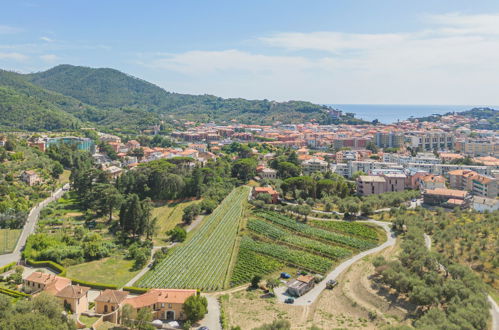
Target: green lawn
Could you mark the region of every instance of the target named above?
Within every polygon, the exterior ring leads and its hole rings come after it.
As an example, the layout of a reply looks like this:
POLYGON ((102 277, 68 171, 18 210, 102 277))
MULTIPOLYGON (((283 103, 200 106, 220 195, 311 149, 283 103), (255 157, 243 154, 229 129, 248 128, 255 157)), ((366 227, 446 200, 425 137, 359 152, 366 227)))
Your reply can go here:
POLYGON ((123 255, 118 255, 98 260, 67 267, 67 277, 73 278, 85 281, 122 286, 125 284, 139 272, 139 270, 131 272, 134 262, 133 260, 126 260, 123 255))
POLYGON ((84 315, 80 315, 79 317, 79 321, 86 325, 86 326, 90 328, 93 324, 94 323, 100 318, 98 317, 91 317, 84 315))
POLYGON ((12 252, 15 248, 16 244, 18 240, 22 230, 20 229, 0 229, 0 254, 4 254, 12 252))
POLYGON ((154 241, 156 245, 161 245, 168 236, 166 232, 174 228, 178 224, 182 223, 182 217, 184 208, 194 203, 196 203, 199 201, 189 201, 180 203, 164 205, 164 206, 154 208, 152 213, 153 217, 156 217, 158 221, 157 224, 157 232, 154 237, 154 241))

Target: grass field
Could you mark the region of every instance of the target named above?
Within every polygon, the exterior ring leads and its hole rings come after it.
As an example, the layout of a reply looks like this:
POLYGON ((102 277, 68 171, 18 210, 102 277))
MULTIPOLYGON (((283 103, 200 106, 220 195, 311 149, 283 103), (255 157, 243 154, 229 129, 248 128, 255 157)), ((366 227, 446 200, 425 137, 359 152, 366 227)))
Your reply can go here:
POLYGON ((156 245, 161 245, 168 236, 166 232, 172 229, 177 225, 182 223, 182 217, 184 208, 200 201, 190 201, 186 202, 178 203, 174 204, 170 204, 154 208, 152 213, 153 217, 156 217, 158 221, 157 224, 157 232, 153 239, 156 245))
POLYGON ((214 211, 211 215, 209 215, 191 237, 183 244, 173 249, 172 253, 166 258, 154 269, 145 274, 136 285, 142 287, 187 288, 203 289, 208 291, 221 289, 226 286, 228 273, 230 266, 244 207, 250 188, 245 186, 234 189, 214 211))
POLYGON ((3 254, 10 253, 14 250, 22 230, 20 229, 0 229, 0 254, 3 254))
POLYGON ((134 264, 134 260, 125 260, 123 254, 89 262, 67 267, 67 277, 73 278, 85 281, 122 286, 125 284, 139 272, 139 270, 135 271, 131 271, 134 264))

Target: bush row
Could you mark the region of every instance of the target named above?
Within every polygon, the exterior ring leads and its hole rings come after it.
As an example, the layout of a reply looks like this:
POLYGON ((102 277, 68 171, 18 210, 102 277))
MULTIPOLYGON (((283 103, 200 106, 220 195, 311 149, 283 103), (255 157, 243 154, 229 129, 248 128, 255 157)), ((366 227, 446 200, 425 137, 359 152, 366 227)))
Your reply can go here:
POLYGON ((26 262, 29 265, 35 267, 45 267, 49 268, 61 276, 65 276, 67 272, 66 268, 52 261, 47 260, 45 261, 37 261, 29 259, 27 259, 26 262))
POLYGON ((11 262, 13 263, 10 263, 2 267, 0 267, 0 274, 1 274, 8 271, 13 268, 16 264, 16 262, 11 262))
POLYGON ((127 292, 139 294, 145 293, 149 290, 148 288, 130 287, 123 287, 123 291, 129 291, 127 292))
MULTIPOLYGON (((38 261, 27 259, 26 262, 29 265, 35 267, 45 267, 49 268, 55 272, 60 276, 65 276, 67 272, 66 268, 52 261, 47 260, 45 261, 38 261)), ((118 286, 99 283, 89 282, 77 279, 71 278, 72 284, 77 284, 95 289, 103 290, 106 289, 112 289, 114 290, 118 289, 118 286)))
POLYGON ((30 297, 30 295, 25 293, 9 289, 0 287, 0 294, 4 294, 15 298, 26 297, 30 297))

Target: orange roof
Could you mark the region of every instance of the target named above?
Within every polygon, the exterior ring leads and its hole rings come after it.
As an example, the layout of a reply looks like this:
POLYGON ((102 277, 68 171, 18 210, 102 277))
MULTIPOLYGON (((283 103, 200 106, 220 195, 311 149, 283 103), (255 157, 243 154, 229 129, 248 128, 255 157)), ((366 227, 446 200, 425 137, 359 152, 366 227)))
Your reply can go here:
POLYGON ((462 199, 466 197, 468 193, 467 191, 457 190, 442 188, 439 188, 435 189, 429 189, 425 191, 425 194, 434 195, 450 196, 462 199))
POLYGON ((135 309, 150 306, 157 303, 172 303, 183 304, 187 298, 196 294, 196 290, 174 289, 153 289, 139 296, 135 297, 128 298, 124 300, 123 304, 131 304, 135 309))
POLYGON ((314 280, 314 277, 310 275, 301 275, 296 279, 299 281, 306 283, 308 283, 314 280))
POLYGON ((56 294, 56 297, 67 298, 74 298, 78 299, 86 295, 90 288, 88 287, 77 285, 68 285, 63 289, 56 294))
POLYGON ((256 193, 265 193, 274 194, 278 192, 271 187, 255 187, 254 189, 256 193))
POLYGON ((426 182, 436 182, 443 183, 445 182, 445 178, 441 176, 435 175, 427 175, 420 179, 426 182))
POLYGON ((99 296, 94 300, 97 302, 103 302, 110 303, 119 304, 124 300, 125 300, 128 295, 128 293, 129 292, 116 290, 107 289, 103 291, 102 291, 99 296))

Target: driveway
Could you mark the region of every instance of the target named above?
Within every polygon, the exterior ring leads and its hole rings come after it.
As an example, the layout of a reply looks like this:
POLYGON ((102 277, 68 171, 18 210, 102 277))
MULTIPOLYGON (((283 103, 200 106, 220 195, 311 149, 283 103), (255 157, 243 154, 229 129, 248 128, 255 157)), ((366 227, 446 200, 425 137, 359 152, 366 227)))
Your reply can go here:
POLYGON ((201 326, 205 326, 212 330, 222 330, 220 319, 220 306, 217 297, 209 294, 203 295, 207 298, 208 302, 208 312, 205 316, 204 319, 199 322, 201 326))
MULTIPOLYGON (((364 257, 381 251, 390 246, 394 245, 396 241, 395 234, 392 232, 390 227, 391 223, 373 220, 366 220, 365 222, 372 223, 382 227, 386 231, 387 239, 383 244, 374 248, 362 252, 346 260, 340 264, 320 282, 311 290, 302 296, 294 299, 294 305, 304 306, 309 305, 314 303, 321 293, 326 287, 326 283, 330 280, 335 280, 340 274, 346 270, 353 264, 364 257)), ((284 302, 289 296, 285 293, 286 287, 282 286, 274 289, 275 294, 279 301, 284 302)))
POLYGON ((53 192, 51 196, 41 202, 37 205, 33 207, 28 215, 27 220, 25 224, 22 232, 15 248, 13 252, 8 254, 0 255, 0 266, 2 266, 12 262, 18 262, 21 258, 21 252, 25 245, 27 238, 31 234, 35 231, 37 221, 38 221, 41 210, 50 203, 58 199, 66 192, 69 187, 69 184, 65 184, 63 187, 53 192))

